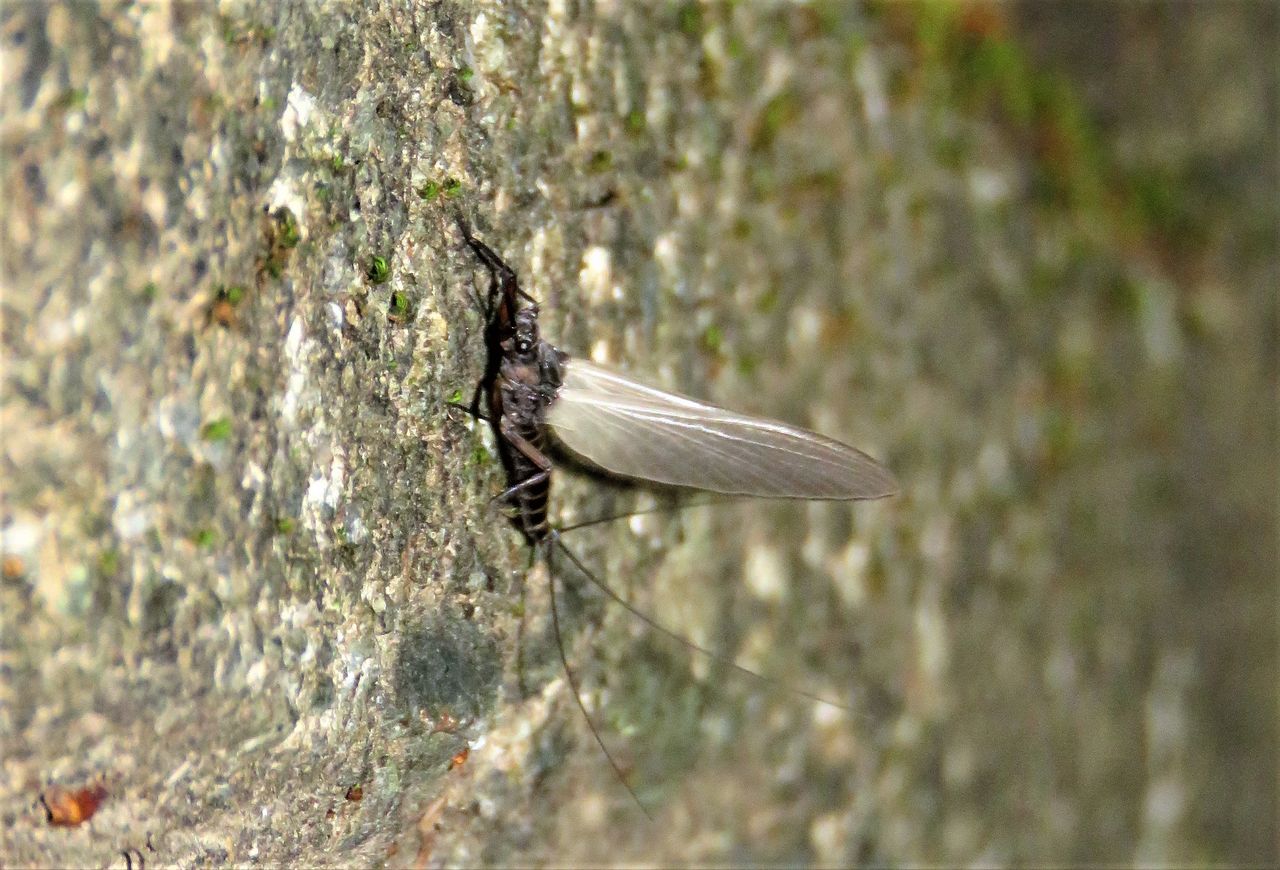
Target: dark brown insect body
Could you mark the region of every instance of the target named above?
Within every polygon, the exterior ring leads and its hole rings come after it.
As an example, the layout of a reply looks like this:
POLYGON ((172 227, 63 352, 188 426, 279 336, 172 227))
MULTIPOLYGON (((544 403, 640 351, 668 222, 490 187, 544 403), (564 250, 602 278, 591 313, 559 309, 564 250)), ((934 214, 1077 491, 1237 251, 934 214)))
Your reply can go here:
POLYGON ((490 360, 480 388, 487 393, 491 424, 494 428, 499 451, 508 477, 508 488, 497 497, 517 507, 517 525, 531 543, 542 541, 550 530, 547 513, 552 465, 546 455, 544 415, 561 385, 561 367, 567 356, 539 337, 537 304, 519 288, 517 275, 498 255, 463 228, 467 243, 493 274, 489 306, 495 305, 485 331, 490 360))

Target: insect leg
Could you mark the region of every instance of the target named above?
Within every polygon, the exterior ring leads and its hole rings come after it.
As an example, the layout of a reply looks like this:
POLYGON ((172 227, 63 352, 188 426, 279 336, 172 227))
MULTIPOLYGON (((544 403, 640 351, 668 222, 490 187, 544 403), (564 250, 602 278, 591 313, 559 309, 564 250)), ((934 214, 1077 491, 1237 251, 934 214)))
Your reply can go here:
POLYGON ((502 437, 540 470, 533 475, 511 486, 496 496, 493 500, 510 500, 514 495, 543 483, 549 478, 553 466, 550 460, 527 439, 520 434, 505 416, 500 422, 499 427, 502 437))
POLYGON ((550 475, 550 470, 545 470, 539 472, 524 480, 504 490, 492 498, 491 501, 511 501, 514 496, 526 490, 534 487, 546 481, 550 475))
POLYGON ((596 742, 619 780, 651 823, 654 819, 626 779, 619 765, 607 748, 583 702, 578 682, 569 664, 564 647, 559 621, 556 593, 556 580, 552 569, 551 551, 549 546, 545 554, 547 558, 551 607, 554 632, 560 657, 566 678, 578 707, 582 713, 596 742))
POLYGON ((446 407, 463 411, 473 418, 492 423, 489 417, 480 412, 479 407, 480 398, 483 393, 483 385, 477 388, 472 404, 468 404, 452 401, 446 402, 446 407))
POLYGON ((689 509, 711 505, 716 505, 728 502, 733 496, 714 494, 712 496, 701 500, 675 501, 669 504, 657 505, 653 507, 605 515, 563 526, 557 528, 557 532, 564 533, 594 526, 606 524, 634 517, 658 513, 672 513, 689 509))
POLYGON ((536 303, 536 299, 521 289, 518 284, 517 276, 513 269, 507 264, 490 248, 472 235, 468 225, 460 219, 459 224, 466 242, 476 255, 493 274, 496 282, 505 295, 509 288, 515 294, 530 302, 536 303))
POLYGON ((548 543, 557 547, 591 583, 612 600, 651 629, 687 647, 744 675, 769 684, 780 685, 798 696, 849 712, 857 712, 850 705, 838 702, 801 688, 795 687, 750 669, 725 656, 696 643, 664 626, 628 602, 591 572, 564 544, 557 529, 548 535, 548 543))

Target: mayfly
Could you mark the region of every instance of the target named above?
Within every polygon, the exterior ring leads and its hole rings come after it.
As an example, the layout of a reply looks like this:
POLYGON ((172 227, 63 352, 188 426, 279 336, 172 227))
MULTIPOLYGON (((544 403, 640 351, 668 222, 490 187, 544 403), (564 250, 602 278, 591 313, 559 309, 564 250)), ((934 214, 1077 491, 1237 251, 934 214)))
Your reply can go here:
MULTIPOLYGON (((893 495, 897 481, 885 467, 861 451, 822 435, 780 422, 735 413, 698 400, 654 388, 565 353, 540 337, 538 302, 520 287, 515 271, 459 221, 464 240, 491 274, 484 335, 488 353, 485 374, 467 411, 491 424, 507 477, 507 486, 495 499, 514 508, 513 521, 532 546, 543 548, 549 560, 554 545, 600 590, 652 628, 752 676, 760 676, 673 633, 640 612, 602 583, 564 546, 548 518, 548 501, 553 465, 547 453, 552 439, 588 465, 624 478, 729 495, 795 499, 866 500, 893 495), (481 394, 487 398, 487 417, 479 412, 481 394)), ((591 721, 561 643, 554 581, 552 577, 550 595, 553 624, 567 680, 594 737, 624 786, 631 789, 591 721)))

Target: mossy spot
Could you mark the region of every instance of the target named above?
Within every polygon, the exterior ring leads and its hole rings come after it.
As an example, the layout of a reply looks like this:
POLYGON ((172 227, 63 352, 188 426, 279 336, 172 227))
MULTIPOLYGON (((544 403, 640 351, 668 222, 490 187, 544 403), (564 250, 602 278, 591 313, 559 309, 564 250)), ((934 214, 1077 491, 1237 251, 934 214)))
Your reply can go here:
POLYGON ((366 268, 366 276, 371 283, 376 284, 381 284, 386 282, 390 276, 390 268, 387 259, 379 255, 374 255, 370 259, 366 268))
POLYGON ((200 433, 202 440, 212 443, 222 442, 228 440, 232 433, 232 424, 230 419, 226 417, 221 417, 204 424, 201 428, 200 433))
POLYGON ((713 354, 717 354, 722 350, 724 339, 724 335, 723 331, 719 326, 712 324, 705 329, 700 338, 700 342, 704 349, 713 354))
POLYGON ((98 563, 99 573, 107 578, 113 576, 118 572, 120 561, 120 552, 113 548, 104 551, 100 554, 98 563))
POLYGON ((300 232, 296 218, 289 209, 284 208, 276 213, 278 228, 276 239, 280 246, 287 249, 294 249, 300 242, 300 232))
POLYGON ((677 26, 681 33, 690 38, 695 39, 700 39, 705 29, 705 23, 702 5, 697 2, 687 2, 682 4, 677 11, 677 26))
POLYGON ((592 154, 588 164, 588 170, 593 173, 599 173, 607 171, 613 166, 613 157, 610 151, 604 150, 598 150, 592 154))

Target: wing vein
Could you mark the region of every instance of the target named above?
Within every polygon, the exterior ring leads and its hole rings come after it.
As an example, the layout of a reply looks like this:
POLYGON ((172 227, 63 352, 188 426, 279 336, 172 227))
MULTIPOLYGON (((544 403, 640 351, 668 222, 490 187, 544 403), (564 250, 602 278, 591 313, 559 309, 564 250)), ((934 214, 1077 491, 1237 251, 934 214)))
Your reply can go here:
POLYGON ((728 493, 772 497, 847 499, 877 498, 894 492, 896 484, 890 472, 861 451, 829 438, 781 422, 744 416, 684 396, 668 393, 574 359, 567 365, 563 385, 546 418, 560 441, 575 454, 612 473, 663 483, 728 493))

